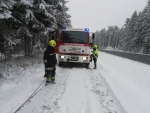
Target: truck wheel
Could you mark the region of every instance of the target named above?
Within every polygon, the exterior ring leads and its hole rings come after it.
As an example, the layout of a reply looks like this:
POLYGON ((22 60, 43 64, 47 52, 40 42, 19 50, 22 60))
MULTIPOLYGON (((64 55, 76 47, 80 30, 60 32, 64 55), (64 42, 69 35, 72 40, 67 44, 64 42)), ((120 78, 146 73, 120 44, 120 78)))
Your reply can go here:
POLYGON ((62 67, 64 64, 65 63, 59 62, 58 65, 60 67, 62 67))
POLYGON ((84 67, 89 68, 89 63, 88 63, 84 65, 86 66, 84 67))

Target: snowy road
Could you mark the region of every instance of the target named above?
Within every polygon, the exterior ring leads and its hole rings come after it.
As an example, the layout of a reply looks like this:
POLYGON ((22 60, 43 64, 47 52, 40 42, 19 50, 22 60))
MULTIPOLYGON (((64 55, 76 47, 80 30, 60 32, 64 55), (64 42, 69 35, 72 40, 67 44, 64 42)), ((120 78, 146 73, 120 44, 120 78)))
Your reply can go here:
MULTIPOLYGON (((71 68, 65 67, 57 67, 56 84, 51 84, 43 87, 31 100, 31 101, 24 105, 18 113, 150 113, 150 69, 149 71, 150 66, 148 65, 126 59, 108 54, 107 53, 99 52, 98 65, 96 70, 92 69, 88 69, 80 66, 78 67, 76 66, 71 68)), ((43 80, 43 68, 40 67, 36 69, 37 71, 33 74, 36 76, 27 76, 24 81, 22 85, 18 86, 14 86, 8 88, 8 84, 9 86, 13 85, 8 83, 6 88, 6 82, 2 87, 0 95, 0 99, 3 100, 0 104, 0 113, 13 113, 32 93, 43 80), (8 105, 12 105, 12 108, 7 109, 8 105), (12 95, 11 90, 15 91, 12 95), (26 90, 21 89, 22 86, 26 90), (2 99, 5 98, 6 100, 2 99), (8 100, 11 99, 11 101, 8 100)), ((93 63, 90 64, 90 68, 94 67, 93 63)))
POLYGON ((31 101, 31 102, 26 105, 19 113, 70 113, 106 113, 110 112, 113 113, 117 113, 122 112, 120 113, 125 113, 123 109, 113 94, 111 90, 105 81, 102 77, 100 71, 98 70, 90 70, 86 69, 83 67, 64 68, 59 68, 58 66, 57 71, 57 72, 56 81, 57 84, 51 84, 44 87, 43 88, 31 101))

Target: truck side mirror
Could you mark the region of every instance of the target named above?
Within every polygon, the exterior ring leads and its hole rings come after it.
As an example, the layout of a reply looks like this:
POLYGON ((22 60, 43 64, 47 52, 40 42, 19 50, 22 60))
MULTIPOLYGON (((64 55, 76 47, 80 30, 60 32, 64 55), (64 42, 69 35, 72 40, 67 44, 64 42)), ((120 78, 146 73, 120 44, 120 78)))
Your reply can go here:
POLYGON ((95 33, 92 34, 92 38, 94 41, 95 37, 95 33))
POLYGON ((55 39, 54 34, 51 34, 50 36, 53 41, 55 39))
POLYGON ((93 43, 90 43, 90 47, 92 48, 93 47, 93 43))
POLYGON ((57 38, 57 33, 55 32, 50 32, 49 35, 49 39, 51 40, 55 40, 56 42, 57 38))

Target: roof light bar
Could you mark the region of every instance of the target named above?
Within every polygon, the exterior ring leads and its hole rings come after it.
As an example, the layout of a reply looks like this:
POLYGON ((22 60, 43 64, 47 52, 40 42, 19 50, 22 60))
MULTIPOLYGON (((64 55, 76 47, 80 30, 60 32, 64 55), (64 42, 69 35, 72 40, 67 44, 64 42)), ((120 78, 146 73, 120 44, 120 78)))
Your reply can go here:
POLYGON ((85 31, 89 31, 89 28, 85 28, 85 31))
POLYGON ((83 28, 85 29, 79 28, 67 28, 63 27, 62 30, 66 30, 70 31, 68 30, 75 31, 84 31, 89 32, 89 28, 83 28))
POLYGON ((62 30, 66 30, 66 27, 63 27, 62 30))

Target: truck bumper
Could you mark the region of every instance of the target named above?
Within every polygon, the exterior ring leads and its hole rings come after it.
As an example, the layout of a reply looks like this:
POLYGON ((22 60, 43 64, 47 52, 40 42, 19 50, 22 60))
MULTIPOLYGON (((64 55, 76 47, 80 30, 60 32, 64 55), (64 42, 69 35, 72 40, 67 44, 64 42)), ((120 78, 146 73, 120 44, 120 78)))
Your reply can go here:
POLYGON ((68 62, 82 63, 89 63, 90 61, 90 55, 86 56, 82 55, 68 55, 58 54, 58 58, 59 62, 65 62, 63 63, 68 62))

